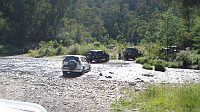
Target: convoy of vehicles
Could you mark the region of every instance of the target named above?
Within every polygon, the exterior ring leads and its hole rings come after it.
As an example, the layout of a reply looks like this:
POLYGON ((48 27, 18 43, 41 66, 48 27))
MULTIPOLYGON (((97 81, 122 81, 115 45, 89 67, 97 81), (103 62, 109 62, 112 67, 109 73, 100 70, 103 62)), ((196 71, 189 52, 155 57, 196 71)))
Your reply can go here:
MULTIPOLYGON (((77 55, 69 55, 65 56, 65 57, 62 64, 62 69, 63 75, 70 73, 81 73, 82 75, 90 71, 91 69, 90 63, 101 63, 108 62, 110 58, 109 54, 102 50, 90 50, 87 56, 77 55)), ((129 60, 130 59, 135 60, 136 57, 141 56, 141 52, 137 51, 139 50, 135 48, 127 48, 123 53, 124 58, 125 60, 129 60)))

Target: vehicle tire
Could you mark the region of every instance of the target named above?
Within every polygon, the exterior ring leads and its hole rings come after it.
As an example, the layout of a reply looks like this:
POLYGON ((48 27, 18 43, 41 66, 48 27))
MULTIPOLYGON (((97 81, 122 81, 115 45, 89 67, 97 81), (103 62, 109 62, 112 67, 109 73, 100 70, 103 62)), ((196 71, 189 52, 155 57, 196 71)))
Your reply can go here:
POLYGON ((134 57, 131 59, 135 60, 137 58, 134 57))
POLYGON ((87 71, 88 72, 92 71, 91 70, 91 66, 90 65, 87 71))
POLYGON ((105 62, 108 62, 109 60, 108 56, 105 60, 105 62))
POLYGON ((77 66, 77 64, 75 60, 70 60, 68 63, 68 68, 71 70, 75 69, 77 66))
POLYGON ((65 76, 69 73, 66 71, 61 71, 63 72, 63 76, 65 76))
POLYGON ((100 61, 96 59, 95 58, 95 63, 98 63, 100 61))
POLYGON ((86 71, 85 72, 85 68, 84 66, 82 72, 81 70, 81 75, 84 75, 86 71))

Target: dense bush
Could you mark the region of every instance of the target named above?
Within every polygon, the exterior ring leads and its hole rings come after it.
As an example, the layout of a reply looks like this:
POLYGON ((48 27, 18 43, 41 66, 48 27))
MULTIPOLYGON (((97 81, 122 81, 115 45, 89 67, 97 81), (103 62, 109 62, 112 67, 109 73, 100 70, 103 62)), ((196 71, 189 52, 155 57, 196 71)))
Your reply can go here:
POLYGON ((160 71, 165 72, 166 71, 165 66, 165 65, 161 63, 157 63, 153 66, 155 66, 155 71, 160 71))
POLYGON ((176 62, 165 62, 167 67, 170 68, 180 68, 181 66, 182 65, 178 65, 180 64, 176 62))
POLYGON ((177 56, 176 60, 179 64, 180 62, 181 67, 185 69, 199 69, 199 65, 198 64, 200 59, 200 55, 196 52, 198 51, 181 51, 181 52, 177 54, 177 56))
POLYGON ((150 64, 154 66, 158 64, 162 64, 162 65, 166 66, 166 61, 159 59, 153 59, 155 60, 150 60, 149 63, 150 64))
POLYGON ((74 44, 76 45, 73 45, 69 47, 68 46, 68 50, 67 54, 72 55, 76 55, 80 54, 80 46, 78 44, 74 44))
POLYGON ((17 54, 23 53, 23 50, 21 50, 11 45, 5 45, 7 46, 0 45, 0 56, 12 55, 16 55, 17 54))
POLYGON ((140 57, 136 59, 136 63, 145 64, 143 63, 148 63, 149 61, 150 60, 146 57, 140 57))
POLYGON ((146 63, 144 63, 142 68, 149 70, 153 70, 153 68, 150 64, 146 63))
POLYGON ((50 56, 61 55, 66 53, 65 47, 64 49, 61 45, 60 45, 56 42, 58 41, 51 41, 47 42, 41 41, 38 46, 38 49, 36 50, 30 50, 28 51, 28 55, 32 57, 39 57, 50 56))
POLYGON ((66 51, 64 47, 60 46, 57 48, 56 55, 60 55, 65 54, 66 51))
POLYGON ((184 68, 185 69, 186 68, 190 68, 188 67, 192 64, 189 58, 189 52, 187 51, 181 51, 181 52, 177 54, 177 56, 176 61, 179 62, 183 69, 184 68))

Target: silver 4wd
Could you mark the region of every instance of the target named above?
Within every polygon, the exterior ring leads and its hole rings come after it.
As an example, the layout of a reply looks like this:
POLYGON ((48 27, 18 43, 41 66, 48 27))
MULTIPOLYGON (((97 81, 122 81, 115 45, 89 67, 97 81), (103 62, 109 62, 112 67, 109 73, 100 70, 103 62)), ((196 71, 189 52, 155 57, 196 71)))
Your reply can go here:
POLYGON ((79 55, 67 55, 63 61, 62 66, 63 75, 67 74, 69 72, 75 72, 83 74, 90 71, 91 70, 90 65, 87 61, 87 58, 85 56, 79 55))

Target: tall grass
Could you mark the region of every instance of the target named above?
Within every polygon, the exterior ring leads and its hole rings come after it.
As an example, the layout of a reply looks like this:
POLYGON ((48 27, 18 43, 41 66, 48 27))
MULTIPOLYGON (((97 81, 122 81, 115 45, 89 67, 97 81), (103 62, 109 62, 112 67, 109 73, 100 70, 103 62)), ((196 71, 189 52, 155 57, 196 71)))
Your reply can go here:
POLYGON ((200 112, 200 84, 195 84, 197 85, 188 85, 181 87, 174 87, 166 85, 152 85, 148 87, 145 91, 136 93, 131 95, 131 100, 124 100, 122 99, 113 103, 113 111, 122 111, 126 109, 130 109, 128 110, 135 109, 139 109, 140 112, 200 112))

